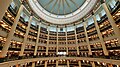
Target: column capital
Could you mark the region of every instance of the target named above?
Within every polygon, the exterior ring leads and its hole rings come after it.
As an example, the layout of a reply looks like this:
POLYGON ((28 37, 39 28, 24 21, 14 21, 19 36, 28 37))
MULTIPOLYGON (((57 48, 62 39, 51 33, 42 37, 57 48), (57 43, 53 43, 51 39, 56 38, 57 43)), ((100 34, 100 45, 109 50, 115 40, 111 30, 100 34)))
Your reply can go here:
POLYGON ((76 24, 73 25, 76 26, 76 24))
POLYGON ((42 22, 41 18, 40 20, 39 18, 39 22, 42 22))
POLYGON ((56 28, 58 28, 58 25, 56 25, 56 28))
POLYGON ((45 60, 45 62, 48 62, 48 60, 45 60))
POLYGON ((65 28, 67 28, 67 25, 65 25, 65 28))
POLYGON ((94 11, 92 11, 91 15, 92 13, 92 17, 94 15, 94 11))
POLYGON ((32 10, 30 13, 30 16, 33 16, 34 15, 32 10))
MULTIPOLYGON (((78 28, 76 27, 78 26, 74 25, 74 29, 78 28)), ((76 33, 76 30, 75 31, 76 33)))
POLYGON ((70 61, 68 58, 67 61, 70 61))
POLYGON ((102 4, 105 3, 105 0, 100 0, 101 5, 102 4))
POLYGON ((50 25, 51 24, 46 25, 49 27, 50 25))
POLYGON ((25 5, 23 4, 25 4, 24 0, 23 0, 21 4, 25 5))
POLYGON ((39 25, 40 27, 42 23, 40 21, 39 25))
POLYGON ((48 24, 47 29, 49 29, 50 25, 49 26, 48 24))
POLYGON ((67 32, 67 27, 65 27, 65 32, 67 32))
POLYGON ((83 17, 82 22, 85 22, 85 19, 83 17))

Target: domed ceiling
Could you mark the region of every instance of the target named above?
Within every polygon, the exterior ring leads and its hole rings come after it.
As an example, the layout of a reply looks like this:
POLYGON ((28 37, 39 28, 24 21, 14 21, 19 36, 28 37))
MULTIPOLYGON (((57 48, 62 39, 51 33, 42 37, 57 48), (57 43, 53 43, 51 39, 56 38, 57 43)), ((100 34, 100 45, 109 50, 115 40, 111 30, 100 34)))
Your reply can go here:
POLYGON ((84 4, 85 0, 38 0, 39 3, 44 9, 53 14, 60 15, 66 15, 71 13, 75 11, 79 8, 84 4))
POLYGON ((96 4, 97 0, 28 0, 29 4, 35 13, 41 18, 48 22, 55 24, 66 24, 74 22, 82 18, 88 13, 89 13, 94 6, 96 4))

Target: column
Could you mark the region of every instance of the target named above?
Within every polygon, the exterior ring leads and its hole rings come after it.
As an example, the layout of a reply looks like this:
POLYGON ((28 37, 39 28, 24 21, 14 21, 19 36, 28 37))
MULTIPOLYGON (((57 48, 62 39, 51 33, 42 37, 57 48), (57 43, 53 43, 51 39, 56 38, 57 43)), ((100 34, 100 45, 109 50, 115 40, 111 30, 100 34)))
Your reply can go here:
POLYGON ((66 32, 65 30, 66 38, 66 53, 68 56, 68 44, 67 33, 67 27, 65 27, 66 32))
POLYGON ((119 67, 119 65, 115 65, 118 67, 119 67))
POLYGON ((102 15, 102 14, 100 13, 98 14, 101 19, 102 15))
POLYGON ((30 19, 29 17, 28 25, 26 29, 26 32, 24 37, 22 47, 21 45, 21 50, 19 56, 22 57, 24 53, 25 47, 27 43, 27 39, 30 28, 30 27, 32 20, 33 17, 31 13, 30 19))
POLYGON ((6 11, 13 0, 0 0, 0 22, 3 17, 6 11))
POLYGON ((69 60, 67 60, 67 67, 71 67, 69 65, 69 60))
POLYGON ((48 55, 48 51, 49 39, 49 28, 50 30, 49 26, 47 27, 48 31, 47 42, 46 51, 46 55, 48 55))
MULTIPOLYGON (((2 50, 0 54, 0 58, 5 57, 7 53, 10 43, 11 44, 10 40, 11 41, 14 34, 14 32, 16 28, 18 22, 21 14, 23 10, 23 7, 25 6, 21 5, 18 12, 13 24, 9 33, 8 32, 8 36, 4 45, 3 46, 2 50)), ((7 0, 5 0, 5 1, 6 1, 7 0)))
POLYGON ((76 26, 74 24, 74 28, 75 36, 75 42, 77 46, 77 55, 79 55, 79 48, 77 36, 76 31, 76 26))
POLYGON ((86 27, 86 22, 83 22, 84 30, 86 38, 86 40, 88 47, 89 53, 87 54, 92 55, 91 47, 90 44, 87 32, 86 27))
POLYGON ((108 20, 110 23, 116 36, 117 38, 118 36, 118 41, 120 44, 120 32, 119 28, 118 28, 116 23, 115 22, 115 21, 112 16, 109 10, 108 9, 108 8, 105 2, 102 0, 101 4, 102 2, 102 6, 105 11, 108 18, 108 20))
POLYGON ((19 64, 17 64, 16 67, 19 67, 19 64))
POLYGON ((56 60, 56 67, 58 67, 58 60, 56 60))
POLYGON ((37 32, 37 37, 35 45, 34 56, 36 56, 37 52, 39 39, 40 33, 41 23, 39 23, 38 34, 37 32))
POLYGON ((58 27, 56 28, 57 36, 57 46, 56 51, 56 55, 58 55, 58 27))
MULTIPOLYGON (((39 42, 38 44, 39 40, 40 33, 41 23, 39 23, 38 34, 37 32, 37 37, 35 45, 34 56, 36 56, 37 52, 39 42)), ((35 62, 32 62, 32 67, 35 67, 35 62)))
POLYGON ((81 65, 81 61, 78 61, 78 63, 79 67, 83 67, 81 65))
POLYGON ((47 61, 45 61, 45 63, 44 67, 47 67, 47 61))
POLYGON ((96 67, 94 62, 91 62, 92 66, 92 67, 96 67))
POLYGON ((108 64, 108 67, 113 67, 113 65, 112 64, 108 64))
POLYGON ((35 67, 35 62, 32 62, 32 67, 35 67))
POLYGON ((103 51, 106 56, 108 56, 108 52, 106 47, 105 44, 104 40, 101 33, 96 19, 94 15, 94 14, 93 12, 93 17, 92 15, 94 22, 95 26, 99 37, 102 47, 103 51))

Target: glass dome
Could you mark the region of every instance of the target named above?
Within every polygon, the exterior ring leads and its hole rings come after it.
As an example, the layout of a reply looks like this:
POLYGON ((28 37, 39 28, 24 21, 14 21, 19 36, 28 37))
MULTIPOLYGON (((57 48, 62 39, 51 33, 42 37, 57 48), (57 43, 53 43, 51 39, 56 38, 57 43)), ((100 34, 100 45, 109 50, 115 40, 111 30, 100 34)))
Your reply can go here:
POLYGON ((74 22, 82 18, 91 11, 91 10, 94 6, 96 4, 97 0, 29 0, 29 2, 28 0, 29 4, 33 10, 39 17, 48 22, 55 24, 66 24, 74 22))
POLYGON ((49 1, 43 0, 38 0, 38 2, 44 9, 53 14, 60 15, 66 15, 72 13, 82 6, 84 4, 85 0, 47 0, 49 1))

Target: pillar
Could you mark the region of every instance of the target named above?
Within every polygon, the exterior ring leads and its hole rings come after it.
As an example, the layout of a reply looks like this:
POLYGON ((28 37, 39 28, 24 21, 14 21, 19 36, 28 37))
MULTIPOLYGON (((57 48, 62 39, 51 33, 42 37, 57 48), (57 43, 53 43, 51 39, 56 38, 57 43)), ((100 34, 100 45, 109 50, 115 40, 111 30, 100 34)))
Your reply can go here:
POLYGON ((46 51, 46 55, 48 55, 48 51, 49 39, 49 28, 50 30, 49 26, 47 27, 48 31, 47 42, 46 51))
POLYGON ((96 67, 94 62, 91 62, 92 66, 92 67, 96 67))
POLYGON ((119 45, 120 43, 120 32, 119 28, 118 28, 116 23, 115 22, 115 21, 112 16, 109 10, 108 9, 108 8, 105 2, 102 0, 101 4, 102 2, 102 6, 105 11, 108 18, 108 20, 110 23, 116 36, 118 39, 119 45))
POLYGON ((71 67, 69 65, 69 60, 67 60, 67 67, 71 67))
POLYGON ((66 53, 68 56, 68 44, 67 33, 67 27, 65 28, 66 32, 65 30, 66 38, 66 53))
POLYGON ((56 67, 58 67, 58 60, 56 60, 56 67))
POLYGON ((119 65, 115 65, 118 67, 119 67, 119 65))
MULTIPOLYGON (((2 50, 0 54, 0 57, 5 57, 7 53, 10 43, 11 44, 10 40, 11 41, 14 34, 14 32, 17 26, 17 24, 19 20, 19 19, 24 7, 25 6, 21 5, 18 12, 16 17, 15 18, 14 22, 9 33, 8 34, 5 44, 3 46, 2 50)), ((5 2, 3 0, 1 1, 5 2)), ((3 4, 5 4, 4 2, 3 4)), ((5 1, 6 1, 7 0, 5 0, 5 1)))
POLYGON ((6 11, 13 0, 0 0, 0 22, 3 17, 6 11))
POLYGON ((76 26, 74 24, 74 28, 75 36, 75 42, 77 46, 77 55, 79 55, 79 48, 77 36, 76 31, 76 26))
POLYGON ((78 61, 78 63, 79 67, 83 67, 81 65, 81 61, 78 61))
POLYGON ((16 67, 19 67, 21 65, 17 64, 16 67))
POLYGON ((32 62, 32 67, 35 67, 35 62, 32 62))
POLYGON ((108 64, 108 67, 113 67, 113 65, 112 64, 108 64))
POLYGON ((37 52, 39 39, 40 33, 41 23, 39 23, 38 34, 37 32, 37 37, 35 45, 34 56, 36 56, 37 52))
MULTIPOLYGON (((37 52, 39 39, 40 33, 41 22, 40 24, 39 22, 38 34, 37 32, 37 37, 35 45, 34 56, 36 56, 37 52)), ((35 62, 32 62, 32 67, 35 67, 35 62)))
POLYGON ((44 67, 47 67, 47 61, 45 61, 45 63, 44 67))
POLYGON ((24 53, 25 47, 27 43, 27 39, 30 28, 30 27, 32 20, 33 16, 31 15, 29 19, 27 29, 26 27, 26 32, 24 37, 22 47, 21 45, 21 50, 19 56, 22 57, 24 53))
POLYGON ((59 49, 58 44, 58 27, 56 28, 57 36, 57 46, 56 51, 56 55, 58 55, 58 47, 59 49))
POLYGON ((86 40, 88 47, 89 53, 87 54, 92 55, 91 47, 90 44, 87 32, 86 27, 86 22, 83 22, 84 30, 86 38, 86 40))
POLYGON ((96 18, 95 17, 93 12, 93 16, 92 16, 94 21, 95 27, 97 31, 99 37, 102 47, 103 51, 106 56, 108 56, 108 52, 106 47, 105 44, 104 40, 100 31, 96 18))

